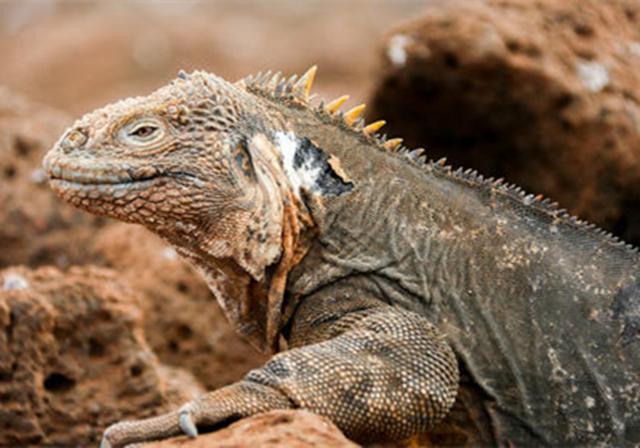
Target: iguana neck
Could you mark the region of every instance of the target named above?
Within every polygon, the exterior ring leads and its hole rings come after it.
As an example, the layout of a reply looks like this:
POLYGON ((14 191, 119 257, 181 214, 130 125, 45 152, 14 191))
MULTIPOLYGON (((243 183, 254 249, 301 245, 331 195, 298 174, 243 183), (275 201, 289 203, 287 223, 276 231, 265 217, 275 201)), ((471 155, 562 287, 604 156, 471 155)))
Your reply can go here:
POLYGON ((252 201, 254 210, 238 222, 247 222, 248 227, 235 235, 231 242, 227 238, 217 239, 217 233, 211 230, 208 237, 199 238, 196 243, 188 246, 177 244, 178 251, 192 262, 203 275, 230 322, 239 333, 261 351, 278 351, 279 332, 284 324, 282 315, 286 285, 289 273, 306 254, 315 225, 303 200, 293 190, 282 168, 275 146, 264 134, 257 134, 249 143, 258 172, 257 181, 260 187, 252 201))
POLYGON ((218 258, 200 249, 188 250, 177 247, 178 252, 192 263, 203 276, 232 326, 257 349, 263 352, 274 352, 279 350, 279 338, 280 332, 285 323, 283 319, 285 288, 289 274, 304 256, 309 246, 308 241, 312 231, 311 227, 303 225, 299 216, 292 207, 285 207, 285 218, 283 222, 281 245, 281 252, 276 261, 265 268, 262 276, 258 279, 231 257, 218 258))

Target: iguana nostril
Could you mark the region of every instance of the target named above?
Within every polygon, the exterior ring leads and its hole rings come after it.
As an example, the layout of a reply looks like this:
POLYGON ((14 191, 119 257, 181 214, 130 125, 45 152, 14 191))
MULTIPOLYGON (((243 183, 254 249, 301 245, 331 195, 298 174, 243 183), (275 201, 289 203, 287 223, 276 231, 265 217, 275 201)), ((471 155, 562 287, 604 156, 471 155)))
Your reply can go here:
POLYGON ((79 148, 87 142, 88 138, 86 131, 80 128, 76 128, 69 131, 62 140, 61 144, 61 148, 63 152, 67 153, 72 150, 79 148))

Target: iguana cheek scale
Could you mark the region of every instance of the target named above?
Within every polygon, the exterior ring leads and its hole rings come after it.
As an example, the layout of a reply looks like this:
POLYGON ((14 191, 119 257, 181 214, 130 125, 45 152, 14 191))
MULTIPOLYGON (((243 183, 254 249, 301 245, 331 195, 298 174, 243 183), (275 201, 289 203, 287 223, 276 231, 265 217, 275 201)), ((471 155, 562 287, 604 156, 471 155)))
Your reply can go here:
POLYGON ((170 243, 201 272, 236 330, 262 350, 283 350, 240 381, 206 395, 169 414, 144 420, 117 423, 106 430, 102 446, 119 446, 219 427, 233 420, 272 409, 304 408, 329 417, 351 438, 360 441, 400 440, 436 427, 457 398, 464 412, 452 412, 451 419, 478 445, 640 445, 640 257, 637 250, 572 217, 548 201, 469 170, 452 170, 441 161, 428 162, 423 149, 408 150, 399 139, 377 135, 384 122, 363 123, 362 105, 341 113, 346 96, 328 103, 312 104, 310 89, 315 73, 314 67, 299 78, 267 73, 230 83, 206 72, 180 73, 178 79, 146 97, 131 98, 102 108, 79 119, 47 155, 44 164, 54 190, 65 200, 88 211, 144 225, 170 243))

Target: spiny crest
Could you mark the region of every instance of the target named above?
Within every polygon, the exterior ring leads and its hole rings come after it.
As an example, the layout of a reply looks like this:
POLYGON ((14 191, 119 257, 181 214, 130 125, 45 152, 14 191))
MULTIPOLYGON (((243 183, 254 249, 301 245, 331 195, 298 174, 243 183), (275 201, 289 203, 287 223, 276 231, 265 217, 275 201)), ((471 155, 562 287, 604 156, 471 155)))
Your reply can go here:
MULTIPOLYGON (((365 109, 365 104, 358 105, 344 112, 339 109, 350 98, 346 94, 327 103, 321 102, 319 106, 311 106, 312 95, 310 95, 312 85, 318 68, 313 66, 299 78, 295 74, 287 79, 279 72, 274 74, 270 71, 247 77, 240 81, 247 90, 267 98, 284 102, 290 102, 310 108, 323 117, 333 119, 336 125, 340 125, 355 132, 368 139, 369 142, 384 150, 410 154, 410 150, 402 145, 402 138, 387 139, 386 135, 380 135, 376 133, 387 123, 382 119, 367 125, 361 116, 365 109)), ((415 161, 421 160, 422 153, 415 156, 409 155, 415 161)))
POLYGON ((403 138, 388 138, 386 134, 381 135, 377 133, 387 122, 382 119, 366 125, 360 116, 366 107, 363 103, 345 112, 340 112, 340 107, 350 98, 346 94, 325 104, 322 100, 318 106, 312 107, 309 103, 313 97, 310 92, 318 68, 314 66, 298 79, 295 75, 285 80, 279 72, 273 75, 270 71, 245 78, 243 81, 248 90, 271 99, 291 101, 309 108, 322 118, 329 118, 336 126, 353 132, 386 153, 393 154, 421 167, 425 170, 448 178, 455 181, 470 184, 477 188, 483 188, 508 197, 522 204, 549 216, 558 223, 565 223, 587 231, 592 231, 616 245, 638 253, 638 249, 592 224, 574 217, 556 203, 540 195, 529 194, 517 185, 505 183, 503 179, 486 178, 473 169, 454 168, 446 164, 446 157, 435 161, 428 159, 424 148, 409 149, 402 144, 403 138))
POLYGON ((284 99, 300 101, 307 105, 312 98, 310 94, 317 70, 317 66, 314 65, 303 74, 299 79, 296 74, 286 79, 280 72, 272 73, 271 71, 261 72, 254 76, 250 75, 241 81, 247 89, 275 99, 284 99))

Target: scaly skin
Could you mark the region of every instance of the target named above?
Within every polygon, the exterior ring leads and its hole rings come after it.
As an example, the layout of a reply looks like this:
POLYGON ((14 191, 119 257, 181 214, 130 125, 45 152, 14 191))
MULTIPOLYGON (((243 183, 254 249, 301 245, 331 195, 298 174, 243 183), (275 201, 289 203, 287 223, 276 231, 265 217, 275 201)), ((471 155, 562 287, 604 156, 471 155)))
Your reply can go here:
POLYGON ((239 418, 272 409, 304 408, 331 418, 349 437, 359 441, 400 440, 434 427, 452 407, 458 388, 458 366, 464 371, 464 387, 475 393, 473 401, 462 396, 469 428, 479 422, 491 428, 469 436, 477 443, 529 445, 606 444, 618 445, 640 443, 640 283, 637 251, 514 188, 422 160, 422 154, 373 134, 379 124, 366 127, 357 117, 361 108, 340 114, 337 103, 310 107, 308 96, 313 68, 297 81, 264 75, 231 84, 205 72, 186 75, 148 96, 126 100, 87 115, 73 125, 44 159, 51 186, 62 198, 90 212, 144 225, 170 242, 201 271, 237 331, 262 350, 281 349, 277 341, 284 339, 288 348, 237 383, 208 394, 170 414, 141 421, 121 422, 106 429, 103 446, 119 446, 217 427, 239 418))

